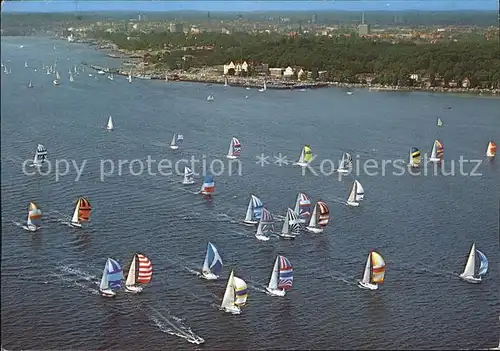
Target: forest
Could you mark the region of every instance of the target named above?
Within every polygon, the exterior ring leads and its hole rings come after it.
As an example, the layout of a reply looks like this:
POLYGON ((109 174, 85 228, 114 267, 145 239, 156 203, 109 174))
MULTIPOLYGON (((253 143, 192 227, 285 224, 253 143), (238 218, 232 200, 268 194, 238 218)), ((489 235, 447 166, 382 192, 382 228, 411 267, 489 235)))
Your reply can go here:
POLYGON ((260 34, 238 33, 230 35, 215 33, 203 33, 195 35, 186 35, 182 33, 156 32, 142 33, 110 33, 95 31, 94 37, 112 42, 122 49, 135 51, 140 50, 148 50, 152 52, 147 58, 151 64, 172 69, 221 65, 232 61, 236 63, 246 61, 254 66, 264 63, 272 67, 300 67, 312 73, 315 80, 318 71, 327 71, 324 80, 352 83, 360 81, 356 77, 360 75, 372 75, 377 83, 391 85, 410 86, 416 83, 409 77, 413 73, 428 77, 431 84, 436 80, 447 82, 454 80, 460 82, 467 77, 471 82, 471 87, 500 87, 500 48, 498 40, 453 41, 431 44, 417 44, 405 42, 395 44, 358 37, 354 35, 349 37, 301 36, 290 37, 277 34, 260 34))

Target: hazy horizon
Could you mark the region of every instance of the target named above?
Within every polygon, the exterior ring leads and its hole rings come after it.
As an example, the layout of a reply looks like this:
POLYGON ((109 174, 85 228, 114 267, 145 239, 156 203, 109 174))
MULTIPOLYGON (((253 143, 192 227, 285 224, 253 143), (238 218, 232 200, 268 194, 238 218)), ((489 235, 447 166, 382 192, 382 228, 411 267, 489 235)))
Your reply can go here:
POLYGON ((409 10, 424 11, 448 11, 471 10, 498 10, 498 2, 494 0, 456 1, 430 1, 426 2, 409 0, 382 0, 360 1, 356 0, 338 1, 167 1, 132 1, 128 0, 112 1, 99 1, 95 0, 75 1, 60 0, 38 1, 5 0, 2 5, 2 13, 20 13, 24 12, 39 13, 64 12, 73 12, 77 10, 81 12, 102 11, 134 11, 155 12, 178 11, 203 11, 226 12, 268 12, 325 11, 405 11, 409 10))

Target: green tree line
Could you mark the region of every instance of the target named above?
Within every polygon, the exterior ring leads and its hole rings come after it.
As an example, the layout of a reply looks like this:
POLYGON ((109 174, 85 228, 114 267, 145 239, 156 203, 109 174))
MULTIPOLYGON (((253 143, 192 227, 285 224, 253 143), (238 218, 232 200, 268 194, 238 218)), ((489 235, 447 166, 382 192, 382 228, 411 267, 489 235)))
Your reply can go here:
POLYGON ((343 82, 356 82, 360 75, 373 75, 376 83, 405 86, 415 84, 409 77, 414 73, 430 77, 431 81, 439 76, 445 83, 453 80, 460 82, 466 77, 470 79, 473 86, 500 87, 500 48, 498 40, 467 40, 455 42, 451 41, 432 44, 419 44, 404 42, 395 44, 352 36, 331 37, 321 36, 303 36, 289 37, 277 34, 260 34, 238 33, 230 35, 215 33, 204 33, 193 35, 165 32, 135 33, 117 33, 95 32, 94 37, 114 42, 120 49, 135 50, 149 50, 153 52, 150 58, 152 63, 173 68, 185 68, 189 66, 211 66, 234 62, 246 61, 254 64, 267 63, 271 67, 300 67, 310 72, 327 71, 325 79, 343 82), (188 54, 194 56, 189 60, 182 60, 182 56, 188 54), (179 50, 186 46, 188 50, 179 50))

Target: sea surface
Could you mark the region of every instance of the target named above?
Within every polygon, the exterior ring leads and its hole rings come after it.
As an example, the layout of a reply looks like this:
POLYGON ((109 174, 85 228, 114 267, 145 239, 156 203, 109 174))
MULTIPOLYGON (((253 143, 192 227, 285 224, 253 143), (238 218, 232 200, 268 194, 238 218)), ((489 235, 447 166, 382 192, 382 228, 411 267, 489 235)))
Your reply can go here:
POLYGON ((118 62, 84 45, 41 38, 2 37, 1 58, 12 73, 1 73, 1 198, 2 204, 1 319, 1 343, 6 350, 37 349, 114 349, 118 350, 235 349, 471 349, 496 347, 499 337, 499 217, 500 161, 484 158, 489 139, 500 143, 500 99, 482 97, 420 93, 376 92, 332 88, 302 91, 267 91, 212 85, 135 79, 131 85, 118 75, 113 82, 80 65, 83 61, 117 68, 118 62), (251 193, 260 197, 276 219, 276 231, 280 230, 287 206, 293 208, 298 191, 307 193, 314 202, 322 198, 330 207, 331 221, 323 234, 302 233, 294 242, 273 237, 265 243, 255 239, 255 228, 241 225, 251 193), (98 296, 98 286, 107 257, 117 259, 126 269, 135 252, 144 253, 154 264, 154 278, 139 296, 120 292, 114 300, 98 296), (213 165, 216 193, 210 202, 195 194, 200 188, 203 170, 197 165, 197 185, 183 187, 181 174, 159 174, 156 164, 163 159, 175 162, 193 157, 213 165), (445 146, 445 172, 450 172, 453 159, 455 175, 434 174, 430 166, 427 175, 404 174, 388 161, 408 158, 409 147, 415 146, 427 154, 437 137, 445 146), (286 256, 294 266, 294 287, 284 298, 264 294, 277 253, 286 256), (231 315, 218 310, 231 269, 249 285, 248 303, 239 315, 231 315), (368 254, 374 248, 386 260, 386 280, 376 292, 358 289, 368 254), (473 241, 489 260, 489 270, 482 284, 467 284, 459 279, 473 241), (208 240, 217 245, 225 264, 221 280, 209 282, 196 277, 203 263, 208 240), (350 152, 359 164, 373 159, 369 169, 340 177, 330 171, 330 160, 338 163, 343 152, 350 152), (91 221, 81 230, 66 226, 78 197, 87 196, 92 205, 91 221), (41 169, 47 174, 24 175, 22 162, 32 159, 38 142, 47 147, 50 162, 41 169), (34 234, 23 230, 29 202, 34 200, 43 211, 42 229, 34 234), (241 176, 235 164, 230 176, 226 156, 233 135, 242 142, 241 176), (312 170, 303 171, 290 164, 298 158, 303 144, 310 144, 315 155, 312 170), (356 177, 363 185, 366 198, 357 209, 344 204, 356 177), (62 84, 56 87, 41 66, 56 62, 62 84), (175 152, 168 147, 173 132, 184 134, 184 143, 175 152), (124 161, 141 160, 146 167, 148 156, 157 162, 141 173, 140 161, 133 162, 132 171, 124 161), (103 129, 110 114, 116 127, 112 133, 103 129), (67 72, 76 64, 80 72, 71 83, 67 72), (60 173, 64 171, 64 159, 71 163, 66 175, 55 174, 57 160, 60 173), (281 153, 290 163, 278 165, 273 158, 281 153), (81 176, 77 179, 73 161, 80 167, 86 160, 81 176), (270 157, 264 166, 256 163, 260 154, 270 157), (101 161, 112 176, 100 177, 101 161), (479 161, 463 163, 461 176, 459 158, 479 161), (443 120, 444 127, 436 127, 437 116, 443 120), (211 103, 205 99, 210 93, 216 98, 211 103))

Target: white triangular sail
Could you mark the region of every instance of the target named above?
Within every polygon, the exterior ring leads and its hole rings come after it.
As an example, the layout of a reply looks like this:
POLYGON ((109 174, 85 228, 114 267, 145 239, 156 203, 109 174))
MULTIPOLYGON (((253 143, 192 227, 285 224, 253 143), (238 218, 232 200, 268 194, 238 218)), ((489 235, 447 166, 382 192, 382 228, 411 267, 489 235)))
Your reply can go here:
POLYGON ((437 146, 435 141, 433 144, 433 146, 431 152, 430 159, 436 159, 437 157, 437 146))
POLYGON ((136 256, 135 254, 130 265, 127 278, 125 285, 128 286, 132 286, 136 284, 136 256))
POLYGON ((280 256, 277 256, 273 269, 268 286, 268 288, 274 290, 278 289, 278 285, 279 269, 279 262, 280 256))
POLYGON ((172 139, 170 145, 171 146, 176 146, 177 141, 177 137, 176 133, 173 133, 172 139))
POLYGON ((356 186, 356 195, 355 197, 356 201, 360 201, 364 199, 364 189, 361 184, 358 180, 355 180, 356 186))
POLYGON ((194 174, 192 170, 190 168, 186 167, 185 166, 184 173, 184 178, 183 183, 185 183, 185 184, 194 182, 194 174))
POLYGON ((108 290, 109 288, 108 273, 107 268, 108 262, 106 262, 105 267, 103 271, 103 273, 100 284, 100 290, 108 290))
POLYGON ((350 194, 347 201, 350 202, 355 202, 356 198, 357 189, 357 182, 355 181, 354 180, 353 185, 350 194))
POLYGON ((463 271, 462 276, 467 277, 472 277, 474 276, 475 268, 475 253, 476 255, 475 243, 473 243, 473 244, 470 251, 467 262, 463 271))
POLYGON ((308 226, 311 227, 317 227, 317 211, 318 205, 317 203, 314 207, 313 212, 311 216, 310 221, 308 226))
POLYGON ((368 256, 362 280, 362 282, 366 284, 371 283, 370 279, 371 275, 371 252, 368 256))
POLYGON ((221 308, 228 308, 230 309, 234 307, 235 300, 234 281, 234 271, 231 271, 227 284, 225 292, 221 306, 221 308))
POLYGON ((107 124, 107 130, 112 130, 114 129, 113 120, 112 122, 112 118, 113 117, 109 116, 107 124))
POLYGON ((73 223, 79 223, 79 211, 80 203, 79 198, 76 203, 76 204, 73 215, 71 221, 73 223))
POLYGON ((497 147, 495 142, 494 141, 490 141, 488 144, 486 154, 487 157, 495 157, 496 155, 496 151, 497 147))

